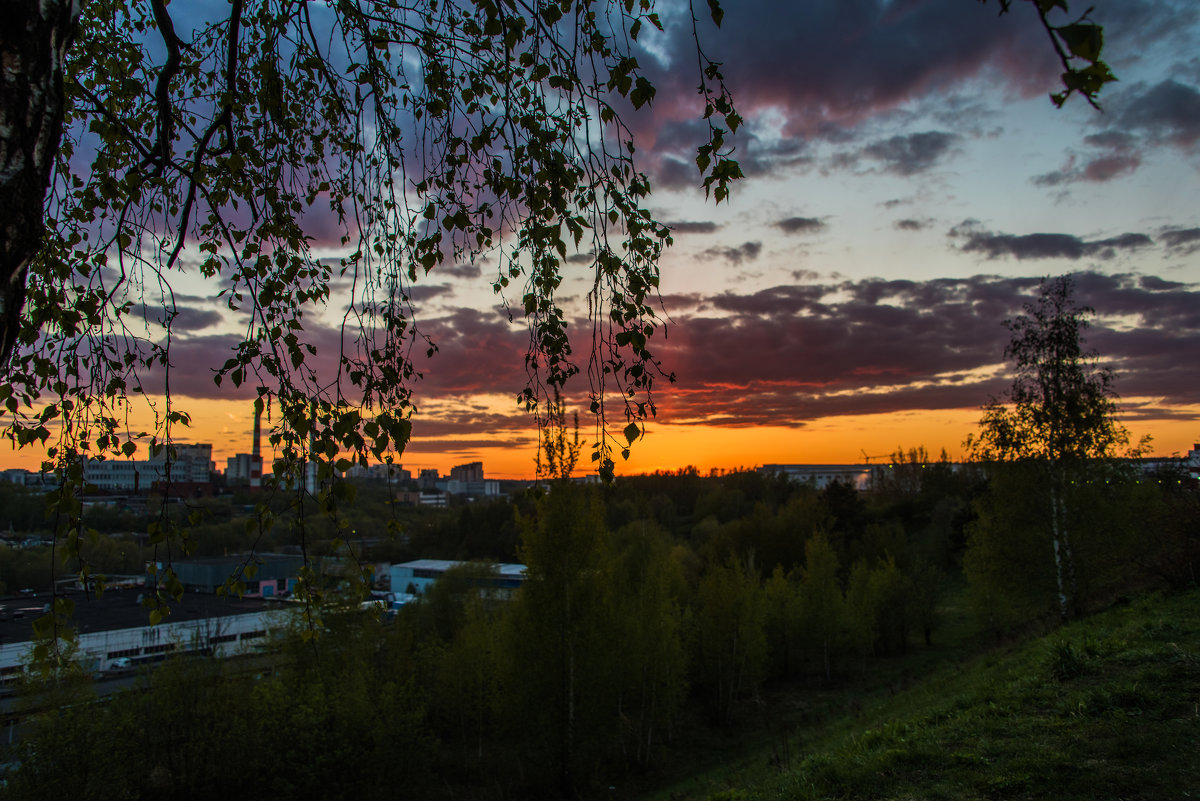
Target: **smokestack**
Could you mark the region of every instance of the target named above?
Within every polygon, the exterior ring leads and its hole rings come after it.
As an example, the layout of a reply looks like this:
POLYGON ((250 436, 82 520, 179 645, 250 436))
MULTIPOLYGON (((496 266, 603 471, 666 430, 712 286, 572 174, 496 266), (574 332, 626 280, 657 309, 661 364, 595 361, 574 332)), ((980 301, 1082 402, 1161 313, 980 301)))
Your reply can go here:
POLYGON ((263 464, 261 453, 261 425, 262 409, 266 401, 267 387, 258 387, 259 399, 255 402, 254 423, 252 442, 252 449, 249 473, 249 485, 251 489, 261 489, 262 469, 263 464))

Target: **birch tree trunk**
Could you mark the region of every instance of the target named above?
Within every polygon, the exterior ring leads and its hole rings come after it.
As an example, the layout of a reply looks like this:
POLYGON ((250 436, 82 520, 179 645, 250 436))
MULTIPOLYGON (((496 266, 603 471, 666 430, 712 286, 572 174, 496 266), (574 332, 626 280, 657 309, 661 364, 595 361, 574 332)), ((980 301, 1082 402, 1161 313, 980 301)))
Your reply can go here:
POLYGON ((44 231, 44 204, 52 170, 61 140, 63 119, 63 68, 80 10, 75 0, 19 0, 5 4, 5 22, 0 27, 0 365, 7 366, 16 344, 25 297, 28 268, 39 249, 44 231))
POLYGON ((1050 491, 1052 539, 1060 615, 1064 622, 1070 618, 1076 599, 1076 586, 1074 560, 1070 542, 1063 495, 1064 487, 1060 485, 1059 476, 1055 475, 1052 479, 1050 491))

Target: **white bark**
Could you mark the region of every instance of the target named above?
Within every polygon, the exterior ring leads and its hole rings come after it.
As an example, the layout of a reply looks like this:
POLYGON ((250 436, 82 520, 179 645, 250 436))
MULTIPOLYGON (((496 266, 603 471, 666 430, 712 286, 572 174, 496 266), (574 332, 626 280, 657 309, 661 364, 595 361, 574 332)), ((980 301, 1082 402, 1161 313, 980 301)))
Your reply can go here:
POLYGON ((29 266, 42 244, 45 197, 62 136, 64 65, 79 13, 78 4, 72 0, 23 0, 6 4, 4 25, 0 25, 0 225, 0 365, 7 365, 17 340, 29 266))

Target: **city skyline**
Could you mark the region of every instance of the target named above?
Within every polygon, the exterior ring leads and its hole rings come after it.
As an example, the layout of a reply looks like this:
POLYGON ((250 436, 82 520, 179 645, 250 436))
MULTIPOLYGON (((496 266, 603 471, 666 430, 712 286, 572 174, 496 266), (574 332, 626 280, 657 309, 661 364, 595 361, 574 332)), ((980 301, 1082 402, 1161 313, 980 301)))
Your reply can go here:
MULTIPOLYGON (((917 446, 958 459, 984 404, 1006 388, 1003 319, 1019 313, 1043 276, 1074 273, 1079 301, 1097 310, 1087 343, 1116 369, 1122 421, 1134 441, 1151 434, 1154 454, 1184 453, 1200 436, 1200 203, 1200 11, 1184 1, 1097 2, 1092 16, 1106 27, 1106 58, 1121 81, 1104 89, 1101 113, 1075 97, 1057 111, 1046 96, 1058 88, 1058 65, 1032 10, 1019 3, 1002 18, 994 2, 897 0, 889 2, 740 3, 728 9, 721 31, 701 30, 706 50, 721 62, 745 124, 733 143, 745 174, 728 203, 705 203, 691 160, 697 137, 694 65, 683 60, 691 33, 686 20, 664 11, 665 32, 644 34, 642 65, 659 89, 652 108, 628 118, 655 192, 649 206, 674 231, 675 245, 663 259, 661 285, 667 332, 654 351, 678 382, 658 384, 658 414, 618 474, 695 466, 703 470, 770 463, 853 463, 917 446)), ((510 321, 490 289, 495 263, 438 266, 409 290, 422 328, 440 347, 414 388, 414 439, 398 461, 414 470, 482 460, 496 478, 532 475, 537 430, 515 399, 524 384, 525 324, 510 321)), ((171 384, 175 406, 191 413, 193 425, 175 433, 180 440, 211 442, 216 463, 250 447, 252 386, 216 386, 211 379, 246 327, 197 275, 185 275, 176 295, 171 384)), ((561 292, 583 319, 590 278, 587 254, 573 254, 561 292)), ((322 317, 305 318, 322 358, 334 358, 339 345, 337 303, 322 317)), ((329 257, 341 255, 331 227, 314 218, 311 234, 329 257)), ((35 468, 42 454, 3 450, 0 466, 35 468)), ((584 403, 576 402, 585 444, 595 437, 584 403)), ((586 327, 575 321, 577 357, 585 362, 586 327)), ((149 418, 135 410, 134 428, 149 418)))

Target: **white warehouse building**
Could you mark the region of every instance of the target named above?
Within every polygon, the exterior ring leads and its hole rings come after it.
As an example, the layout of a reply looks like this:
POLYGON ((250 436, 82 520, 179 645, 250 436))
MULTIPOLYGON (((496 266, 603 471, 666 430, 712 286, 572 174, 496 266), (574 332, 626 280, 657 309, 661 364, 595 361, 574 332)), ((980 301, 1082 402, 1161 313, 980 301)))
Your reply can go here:
MULTIPOLYGON (((186 593, 180 603, 171 605, 171 613, 159 625, 150 625, 148 609, 141 603, 146 589, 109 589, 99 598, 72 591, 67 596, 76 602, 72 622, 78 634, 77 647, 83 668, 97 672, 158 661, 172 653, 200 653, 223 657, 260 650, 275 634, 285 631, 295 609, 259 600, 186 593)), ((53 599, 48 593, 34 596, 0 599, 0 681, 10 680, 22 671, 33 647, 32 623, 47 611, 53 599)))

